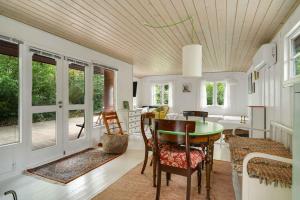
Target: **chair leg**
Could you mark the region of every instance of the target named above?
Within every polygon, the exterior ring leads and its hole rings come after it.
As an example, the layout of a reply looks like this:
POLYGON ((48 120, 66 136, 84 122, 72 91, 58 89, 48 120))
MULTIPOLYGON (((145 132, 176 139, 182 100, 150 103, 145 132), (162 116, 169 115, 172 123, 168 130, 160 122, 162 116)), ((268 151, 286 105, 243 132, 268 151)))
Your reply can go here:
POLYGON ((153 163, 153 156, 152 156, 150 164, 151 167, 153 163))
POLYGON ((188 175, 187 178, 187 187, 186 196, 186 200, 190 200, 191 186, 191 175, 188 175))
POLYGON ((167 186, 169 186, 169 182, 171 179, 171 173, 166 173, 166 176, 167 186))
POLYGON ((159 166, 158 168, 158 172, 157 181, 156 196, 156 200, 159 200, 160 199, 160 195, 161 183, 161 170, 159 166))
POLYGON ((202 164, 199 164, 197 171, 198 185, 198 193, 201 194, 201 190, 202 176, 201 170, 203 170, 201 168, 202 164))
POLYGON ((149 150, 145 149, 145 154, 144 161, 142 169, 141 174, 143 174, 147 164, 148 158, 148 151, 149 150))
POLYGON ((153 187, 156 187, 156 174, 157 170, 156 167, 157 169, 157 164, 156 159, 154 154, 153 156, 153 187))

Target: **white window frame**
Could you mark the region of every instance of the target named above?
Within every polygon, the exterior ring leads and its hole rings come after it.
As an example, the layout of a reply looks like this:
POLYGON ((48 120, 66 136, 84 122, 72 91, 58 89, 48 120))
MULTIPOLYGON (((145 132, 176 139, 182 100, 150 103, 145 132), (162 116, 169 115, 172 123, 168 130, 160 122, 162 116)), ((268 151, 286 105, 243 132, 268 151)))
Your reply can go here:
POLYGON ((170 97, 171 99, 170 93, 171 95, 170 89, 171 91, 170 83, 154 83, 152 86, 152 105, 160 106, 163 105, 170 105, 170 97), (161 88, 161 92, 160 93, 161 97, 161 101, 160 104, 158 104, 156 103, 155 94, 155 86, 157 86, 158 84, 161 88), (168 85, 168 104, 164 104, 163 101, 164 103, 164 94, 163 96, 164 90, 164 86, 167 85, 168 85))
POLYGON ((209 107, 213 107, 211 106, 218 107, 225 107, 225 100, 226 102, 225 98, 227 98, 226 93, 227 83, 224 81, 206 81, 205 84, 206 102, 206 106, 209 107), (217 101, 217 84, 219 83, 223 83, 225 86, 224 97, 224 101, 223 105, 219 105, 217 101), (206 87, 207 83, 213 83, 213 103, 212 105, 208 105, 207 102, 207 98, 206 87))
POLYGON ((21 123, 23 122, 23 114, 22 110, 23 106, 22 99, 23 99, 22 94, 23 96, 23 89, 22 91, 23 85, 23 81, 22 76, 24 72, 23 69, 22 64, 23 52, 22 54, 23 46, 23 42, 13 38, 8 38, 8 39, 0 37, 0 40, 8 42, 17 44, 18 46, 19 51, 18 60, 18 89, 19 93, 18 104, 18 123, 16 129, 16 131, 18 135, 18 140, 15 141, 10 143, 2 144, 0 145, 0 149, 12 148, 13 147, 22 143, 23 142, 22 127, 23 127, 21 123))
POLYGON ((283 81, 283 86, 291 86, 296 83, 299 83, 300 81, 300 74, 296 75, 296 69, 294 65, 294 60, 298 57, 300 57, 300 53, 294 55, 293 50, 293 41, 296 37, 300 36, 300 23, 298 23, 286 36, 284 40, 284 46, 285 50, 284 55, 284 73, 283 77, 284 83, 283 81))

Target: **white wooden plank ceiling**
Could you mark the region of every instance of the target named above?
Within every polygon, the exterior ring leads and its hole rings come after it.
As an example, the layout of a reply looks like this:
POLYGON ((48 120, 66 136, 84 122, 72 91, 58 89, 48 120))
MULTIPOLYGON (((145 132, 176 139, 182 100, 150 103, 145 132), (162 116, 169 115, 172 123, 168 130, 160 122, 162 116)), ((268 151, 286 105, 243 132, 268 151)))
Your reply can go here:
POLYGON ((22 0, 0 0, 0 14, 64 38, 87 47, 109 55, 134 65, 134 75, 139 76, 174 74, 181 74, 181 47, 191 43, 191 33, 192 27, 189 21, 171 28, 155 29, 144 26, 144 23, 159 25, 170 24, 181 20, 189 16, 193 17, 196 33, 196 42, 203 45, 203 64, 205 72, 242 71, 246 71, 250 66, 252 57, 261 44, 269 42, 295 8, 299 5, 300 0, 22 0))

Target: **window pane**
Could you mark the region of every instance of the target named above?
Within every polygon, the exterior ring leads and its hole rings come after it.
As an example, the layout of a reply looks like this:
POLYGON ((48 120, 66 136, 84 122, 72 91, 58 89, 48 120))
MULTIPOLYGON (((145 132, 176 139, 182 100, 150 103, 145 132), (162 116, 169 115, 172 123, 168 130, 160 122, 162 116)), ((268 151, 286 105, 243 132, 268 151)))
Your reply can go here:
MULTIPOLYGON (((0 53, 0 145, 9 144, 19 142, 18 115, 19 117, 19 64, 18 57, 5 55, 0 53)), ((18 46, 12 43, 11 45, 15 47, 16 53, 18 52, 18 46)), ((2 44, 6 44, 6 42, 0 42, 1 49, 2 48, 2 44)))
POLYGON ((104 105, 104 77, 103 70, 99 67, 94 66, 93 86, 93 121, 95 125, 97 125, 101 124, 101 121, 99 113, 102 111, 103 111, 104 105))
POLYGON ((207 105, 213 105, 213 95, 214 91, 213 93, 214 87, 214 83, 210 82, 206 83, 206 89, 207 101, 207 105))
POLYGON ((47 112, 43 113, 34 113, 32 116, 32 150, 35 150, 44 148, 56 145, 56 112, 47 112))
POLYGON ((85 86, 85 77, 84 66, 74 65, 76 64, 70 64, 69 67, 69 103, 72 104, 84 104, 85 86))
POLYGON ((32 105, 34 106, 49 105, 55 105, 56 103, 56 65, 48 64, 42 62, 36 61, 32 61, 32 105))
POLYGON ((224 100, 225 88, 225 84, 223 83, 217 83, 217 104, 220 105, 224 105, 224 100))
POLYGON ((169 101, 169 86, 167 83, 165 86, 164 84, 163 97, 163 104, 168 105, 169 101))
POLYGON ((161 103, 161 85, 155 85, 154 88, 154 96, 155 94, 154 98, 154 102, 155 104, 160 105, 161 103))
POLYGON ((80 137, 84 137, 85 134, 84 129, 82 126, 84 126, 85 119, 84 118, 85 114, 84 110, 70 110, 69 113, 69 140, 74 140, 78 139, 79 135, 80 137), (80 133, 81 131, 81 135, 80 133))
POLYGON ((294 55, 295 55, 300 52, 300 35, 298 36, 292 40, 293 46, 293 51, 294 55))
POLYGON ((93 84, 94 91, 93 98, 94 106, 93 104, 93 109, 94 113, 101 112, 103 109, 104 103, 103 105, 104 97, 104 75, 96 72, 97 71, 94 71, 93 84))
POLYGON ((295 60, 294 62, 295 70, 296 75, 299 75, 300 73, 300 56, 298 56, 295 60))

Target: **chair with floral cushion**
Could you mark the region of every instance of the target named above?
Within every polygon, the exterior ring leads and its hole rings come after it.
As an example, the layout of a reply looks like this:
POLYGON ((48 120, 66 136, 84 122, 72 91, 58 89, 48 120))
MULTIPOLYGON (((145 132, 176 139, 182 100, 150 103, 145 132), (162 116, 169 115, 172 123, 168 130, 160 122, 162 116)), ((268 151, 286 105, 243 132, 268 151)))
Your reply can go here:
POLYGON ((159 200, 160 196, 161 179, 161 175, 162 171, 167 172, 167 185, 169 185, 170 175, 175 174, 187 177, 187 183, 186 200, 190 200, 191 188, 191 177, 194 172, 197 171, 198 185, 198 194, 201 190, 201 164, 205 158, 205 154, 201 150, 195 149, 190 147, 190 138, 189 133, 195 132, 195 121, 164 120, 155 120, 154 145, 155 143, 155 158, 157 166, 157 183, 156 200, 159 200), (180 132, 184 133, 182 135, 172 134, 172 131, 180 132), (169 144, 167 145, 160 145, 162 144, 169 144))
POLYGON ((151 128, 152 122, 153 119, 154 121, 155 115, 154 113, 145 113, 141 115, 141 131, 143 138, 145 146, 145 154, 144 163, 141 172, 141 174, 143 174, 147 164, 148 158, 148 153, 149 151, 153 151, 153 129, 151 128), (149 130, 151 134, 151 137, 149 138, 147 138, 146 131, 146 124, 149 128, 149 130))

